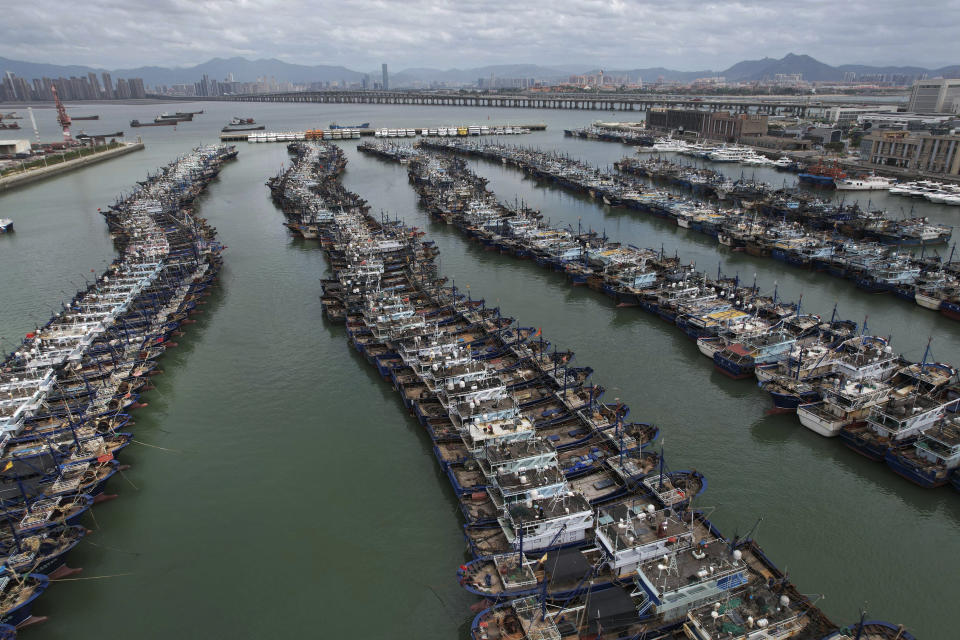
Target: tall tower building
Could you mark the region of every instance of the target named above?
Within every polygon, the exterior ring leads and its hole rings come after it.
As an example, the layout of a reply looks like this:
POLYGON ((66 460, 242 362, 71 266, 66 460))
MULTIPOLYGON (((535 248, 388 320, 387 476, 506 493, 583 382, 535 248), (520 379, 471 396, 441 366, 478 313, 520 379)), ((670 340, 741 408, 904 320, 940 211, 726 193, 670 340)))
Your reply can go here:
POLYGON ((384 91, 389 90, 388 67, 386 63, 382 63, 382 87, 384 91))
POLYGON ((102 74, 103 84, 103 88, 104 98, 111 99, 115 98, 115 95, 112 83, 111 74, 104 72, 102 74))

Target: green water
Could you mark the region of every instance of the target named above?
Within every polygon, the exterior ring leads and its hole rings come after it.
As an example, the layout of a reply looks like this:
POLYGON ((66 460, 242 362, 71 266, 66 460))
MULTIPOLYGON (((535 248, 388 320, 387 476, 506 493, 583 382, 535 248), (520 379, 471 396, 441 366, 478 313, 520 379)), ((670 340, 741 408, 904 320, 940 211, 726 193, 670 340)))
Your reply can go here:
MULTIPOLYGON (((116 576, 56 584, 36 603, 35 612, 52 618, 22 635, 39 639, 100 637, 109 626, 131 637, 247 638, 276 637, 448 638, 466 635, 473 599, 459 588, 454 570, 464 560, 460 512, 423 433, 385 382, 347 346, 342 329, 323 323, 318 288, 327 266, 317 245, 290 239, 263 183, 288 159, 283 144, 241 145, 239 160, 227 166, 198 204, 228 247, 219 287, 178 346, 165 355, 147 407, 135 413, 137 441, 122 454, 133 467, 110 485, 120 499, 97 506, 85 524, 96 531, 69 558, 87 577, 116 576)), ((631 419, 659 423, 672 468, 696 467, 710 482, 700 502, 725 533, 745 532, 762 516, 757 536, 773 560, 788 571, 803 592, 823 594, 820 606, 837 621, 851 621, 865 602, 873 615, 904 623, 923 639, 955 636, 945 611, 955 603, 960 565, 960 495, 949 489, 925 492, 887 470, 801 427, 794 416, 766 416, 769 400, 752 383, 722 377, 679 330, 636 309, 615 309, 608 299, 525 261, 484 251, 418 210, 404 168, 360 155, 349 141, 345 184, 380 208, 425 228, 440 247, 444 273, 527 325, 540 326, 550 341, 577 351, 577 364, 594 366, 596 380, 632 407, 631 419)), ((97 105, 101 121, 84 123, 92 133, 126 129, 142 136, 148 149, 0 196, 0 216, 15 218, 16 234, 0 238, 0 332, 6 347, 39 322, 114 255, 105 227, 97 211, 152 170, 200 142, 210 142, 231 116, 253 117, 274 131, 369 121, 376 127, 544 121, 550 129, 512 142, 565 151, 604 166, 630 150, 619 145, 562 138, 562 129, 607 116, 585 112, 308 105, 177 105, 178 110, 206 109, 193 124, 129 130, 129 118, 147 119, 167 106, 97 105)), ((842 316, 868 320, 872 332, 892 335, 895 348, 918 360, 930 335, 936 358, 960 364, 960 325, 900 300, 863 294, 846 281, 719 249, 712 240, 635 212, 614 210, 526 179, 514 169, 478 160, 472 164, 502 199, 522 198, 555 222, 604 228, 610 236, 642 246, 662 246, 714 272, 719 264, 791 299, 803 294, 804 308, 827 315, 836 301, 842 316)), ((921 202, 922 214, 949 224, 960 211, 921 202)), ((53 137, 55 113, 37 109, 41 130, 53 137)), ((870 194, 892 209, 914 201, 870 194)))

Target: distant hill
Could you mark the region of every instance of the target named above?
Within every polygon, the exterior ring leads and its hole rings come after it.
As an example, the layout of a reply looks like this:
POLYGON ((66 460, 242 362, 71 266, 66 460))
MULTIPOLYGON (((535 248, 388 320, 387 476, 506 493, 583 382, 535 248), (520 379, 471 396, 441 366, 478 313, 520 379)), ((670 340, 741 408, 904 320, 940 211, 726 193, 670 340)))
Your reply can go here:
POLYGON ((248 60, 240 57, 226 59, 215 58, 195 66, 170 68, 152 66, 110 70, 81 66, 65 66, 35 63, 0 58, 0 72, 11 71, 18 76, 26 78, 84 76, 90 72, 99 74, 106 70, 115 78, 141 77, 147 85, 187 83, 196 82, 205 74, 214 79, 222 80, 231 72, 237 81, 253 81, 260 77, 273 77, 278 80, 301 83, 346 80, 351 82, 360 80, 364 74, 339 66, 316 65, 312 66, 292 64, 275 59, 248 60))
POLYGON ((804 80, 815 82, 844 80, 844 73, 852 72, 858 75, 897 74, 916 77, 925 74, 930 77, 960 77, 960 65, 954 65, 937 69, 930 69, 914 66, 829 65, 807 55, 789 54, 780 59, 766 57, 761 59, 741 61, 724 70, 706 70, 690 72, 672 70, 660 67, 656 68, 621 70, 604 70, 611 76, 624 75, 632 79, 641 78, 646 82, 652 82, 661 76, 665 81, 688 82, 701 77, 722 76, 729 82, 749 82, 771 80, 778 74, 801 74, 804 80))
POLYGON ((240 57, 228 58, 215 58, 195 66, 170 69, 159 67, 145 67, 115 70, 115 74, 121 77, 142 77, 147 85, 195 82, 206 73, 211 79, 222 80, 232 73, 236 81, 253 81, 261 77, 273 77, 280 81, 300 83, 347 80, 351 82, 360 80, 364 74, 339 66, 315 65, 311 66, 287 63, 276 59, 266 59, 250 60, 240 57))
POLYGON ((514 64, 512 65, 495 65, 463 69, 451 69, 443 70, 431 68, 415 68, 402 70, 395 74, 391 74, 391 86, 399 86, 403 83, 424 82, 475 83, 479 78, 488 78, 491 74, 500 78, 533 78, 539 80, 559 80, 564 79, 577 72, 566 69, 530 64, 514 64))
MULTIPOLYGON (((0 57, 0 72, 10 71, 18 76, 26 78, 83 76, 90 72, 99 74, 106 70, 115 78, 141 77, 148 86, 196 82, 204 74, 221 81, 231 72, 237 81, 253 81, 260 77, 272 77, 278 80, 299 83, 338 81, 357 82, 366 74, 341 66, 292 64, 275 59, 215 58, 195 66, 170 68, 153 66, 110 70, 81 66, 65 66, 14 60, 0 57)), ((781 59, 767 58, 741 61, 724 70, 679 71, 661 67, 626 69, 604 69, 605 74, 612 76, 627 76, 632 82, 639 78, 648 83, 661 78, 668 81, 688 82, 699 77, 722 76, 732 82, 747 82, 771 79, 777 74, 800 74, 808 81, 841 81, 847 71, 860 75, 879 74, 892 74, 960 77, 960 65, 931 69, 913 66, 829 65, 809 56, 790 53, 781 59)), ((501 78, 533 78, 537 80, 558 81, 575 74, 596 73, 598 68, 588 71, 583 67, 565 68, 532 64, 511 64, 458 69, 413 68, 390 72, 390 88, 400 88, 418 83, 443 82, 454 84, 469 84, 492 75, 501 78)), ((380 81, 380 69, 369 72, 374 81, 380 81)))

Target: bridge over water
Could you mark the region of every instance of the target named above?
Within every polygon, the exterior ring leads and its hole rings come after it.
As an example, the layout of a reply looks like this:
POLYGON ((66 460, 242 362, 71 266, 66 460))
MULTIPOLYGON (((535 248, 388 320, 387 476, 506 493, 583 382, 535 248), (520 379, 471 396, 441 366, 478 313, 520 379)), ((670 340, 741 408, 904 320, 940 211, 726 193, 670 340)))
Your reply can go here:
POLYGON ((658 107, 782 115, 808 116, 821 115, 832 105, 824 102, 778 97, 767 99, 755 97, 721 97, 667 96, 628 94, 607 94, 585 95, 581 93, 519 94, 478 94, 451 92, 362 91, 310 91, 226 96, 212 99, 225 101, 356 104, 415 105, 595 110, 600 111, 643 111, 658 107))

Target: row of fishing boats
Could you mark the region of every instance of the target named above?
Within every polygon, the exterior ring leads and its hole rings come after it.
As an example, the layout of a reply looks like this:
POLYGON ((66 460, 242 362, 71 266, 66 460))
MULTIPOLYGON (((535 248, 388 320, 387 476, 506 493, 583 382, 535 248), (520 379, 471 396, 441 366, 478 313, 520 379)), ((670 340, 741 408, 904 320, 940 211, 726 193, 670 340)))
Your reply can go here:
MULTIPOLYGON (((842 631, 794 587, 750 536, 725 538, 694 502, 707 484, 696 471, 670 471, 661 452, 650 450, 660 431, 655 425, 627 421, 629 410, 621 401, 606 403, 589 367, 573 367, 573 352, 552 347, 539 329, 524 327, 446 282, 436 266, 437 247, 419 230, 396 220, 371 216, 365 202, 339 185, 328 157, 341 151, 316 145, 290 145, 296 157, 285 178, 270 180, 271 191, 291 224, 303 212, 327 211, 317 237, 328 258, 333 277, 322 281, 324 314, 329 321, 344 323, 349 342, 396 390, 431 438, 436 459, 452 484, 465 520, 464 534, 471 559, 456 572, 463 588, 481 597, 471 627, 472 638, 692 638, 707 639, 772 638, 912 638, 903 628, 880 622, 863 622, 842 631)), ((458 184, 466 199, 471 186, 458 184)))
POLYGON ((591 125, 591 126, 573 129, 565 129, 564 134, 568 137, 596 140, 648 147, 652 147, 655 142, 655 138, 651 134, 629 129, 623 129, 591 125))
POLYGON ((93 505, 117 496, 106 493, 107 482, 126 467, 118 461, 120 452, 133 441, 130 411, 146 405, 140 395, 151 388, 150 377, 159 373, 158 360, 198 309, 216 277, 221 260, 214 229, 192 212, 191 203, 236 152, 232 147, 200 147, 168 164, 102 213, 121 255, 46 322, 30 331, 0 365, 0 551, 0 614, 2 638, 13 637, 13 629, 45 619, 32 615, 34 601, 54 582, 80 570, 67 567, 67 555, 91 532, 79 522, 93 505))
MULTIPOLYGON (((854 208, 842 206, 795 206, 793 201, 778 197, 748 212, 738 209, 729 210, 664 191, 651 190, 639 180, 626 175, 611 174, 559 154, 465 140, 423 140, 418 143, 422 148, 448 151, 484 158, 515 166, 530 175, 602 201, 607 205, 628 207, 677 221, 679 226, 703 233, 734 250, 742 250, 757 256, 768 256, 791 264, 821 271, 849 279, 860 288, 873 293, 890 292, 954 319, 960 319, 960 262, 954 263, 952 255, 945 261, 935 254, 916 259, 877 236, 868 241, 845 234, 843 219, 853 216, 854 208)), ((919 220, 896 222, 902 234, 912 234, 921 238, 949 234, 952 230, 919 220)), ((895 222, 876 214, 886 224, 895 222)))
MULTIPOLYGON (((885 461, 896 472, 923 487, 937 487, 951 482, 960 491, 960 422, 956 416, 960 395, 956 368, 929 360, 929 349, 920 363, 911 363, 892 351, 889 338, 867 334, 866 320, 858 333, 856 323, 836 318, 836 308, 826 323, 819 315, 802 312, 801 304, 780 300, 775 288, 771 296, 761 292, 755 282, 748 286, 719 272, 713 278, 663 253, 610 241, 591 230, 550 227, 537 212, 501 204, 486 189, 486 181, 471 171, 462 160, 448 155, 419 152, 408 164, 409 178, 432 217, 451 224, 489 249, 531 260, 566 275, 572 284, 585 284, 608 295, 621 306, 638 306, 678 326, 714 364, 715 368, 732 379, 757 378, 762 388, 770 394, 776 411, 796 411, 801 423, 822 436, 841 436, 847 446, 873 460, 885 461)), ((396 160, 402 153, 386 146, 376 154, 396 160)))

